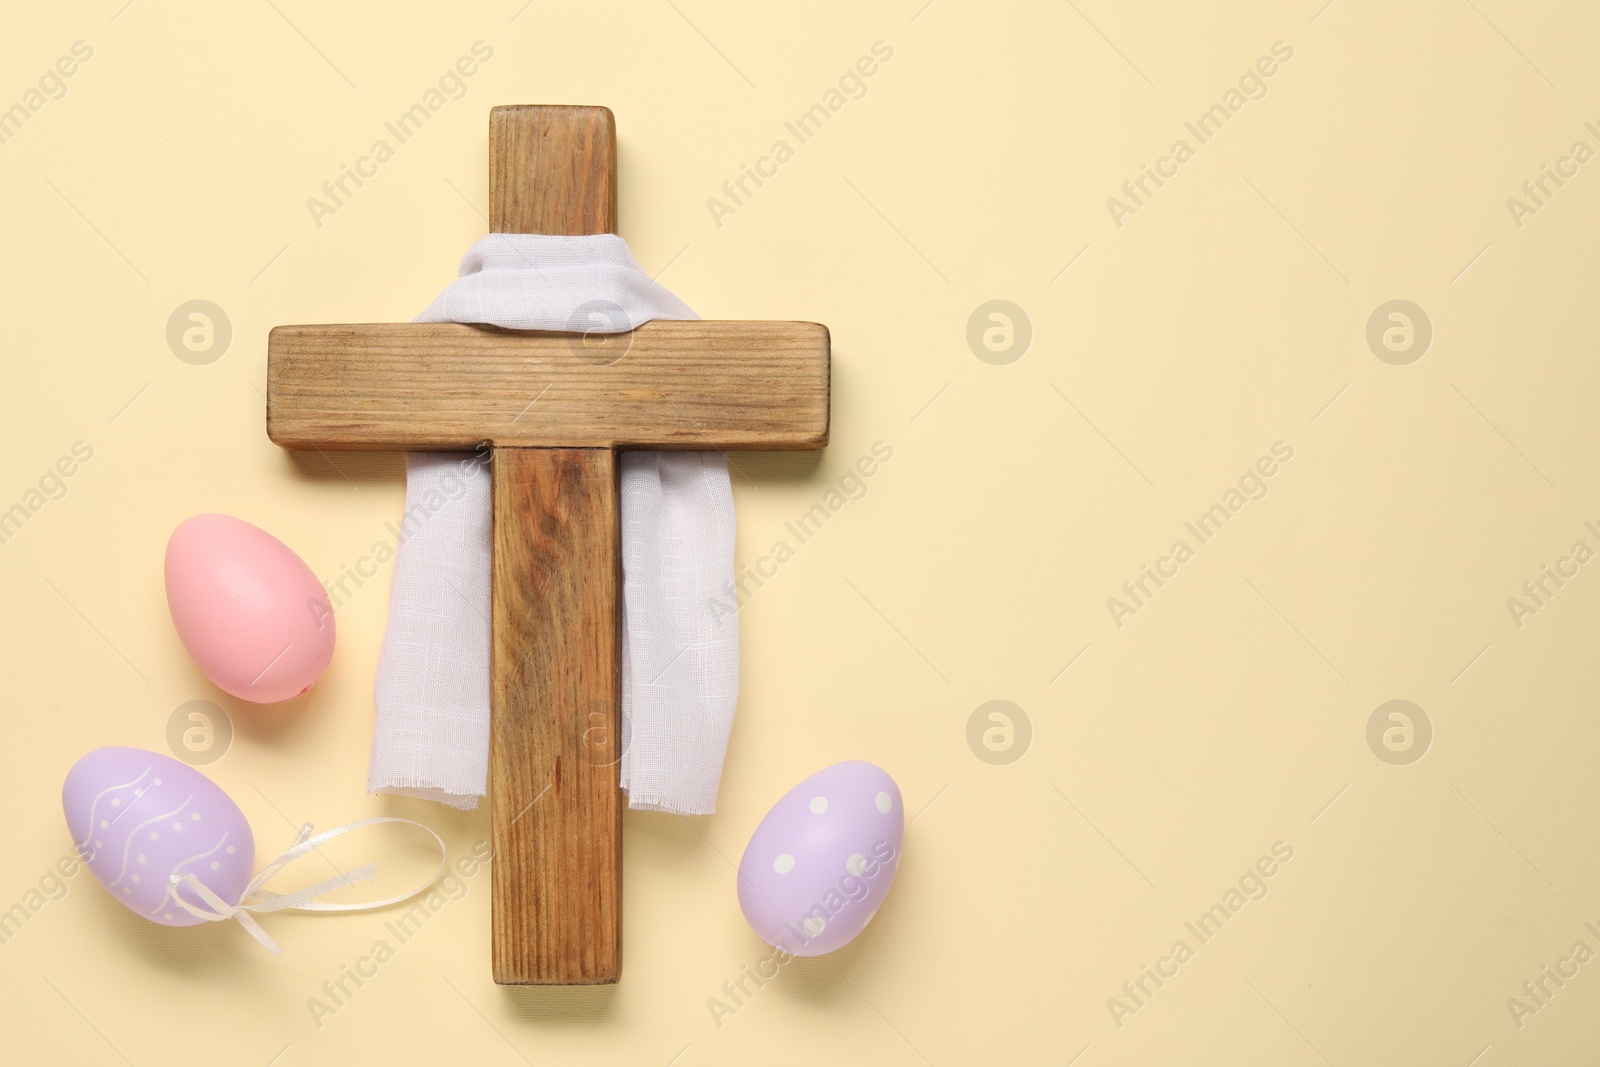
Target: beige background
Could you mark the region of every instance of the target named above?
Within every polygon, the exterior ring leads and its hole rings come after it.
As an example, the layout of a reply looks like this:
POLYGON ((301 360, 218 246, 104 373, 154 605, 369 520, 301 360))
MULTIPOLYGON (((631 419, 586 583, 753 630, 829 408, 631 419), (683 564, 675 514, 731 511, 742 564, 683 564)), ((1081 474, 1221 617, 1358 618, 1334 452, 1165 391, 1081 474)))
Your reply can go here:
MULTIPOLYGON (((336 663, 302 707, 265 713, 227 699, 195 672, 170 628, 160 583, 164 539, 190 513, 223 510, 268 527, 330 579, 368 552, 402 504, 398 456, 289 457, 263 435, 264 336, 275 323, 409 319, 453 275, 458 254, 485 229, 487 109, 498 102, 606 103, 620 122, 623 231, 641 261, 708 318, 815 318, 834 332, 833 444, 819 460, 736 457, 741 559, 752 563, 877 440, 895 457, 743 610, 743 700, 715 817, 627 816, 625 978, 615 990, 506 990, 488 980, 488 881, 481 874, 320 1028, 306 1002, 383 937, 386 914, 268 919, 288 952, 271 959, 234 926, 175 931, 141 923, 81 873, 0 945, 7 1059, 85 1063, 597 1063, 1482 1064, 1593 1062, 1600 1044, 1600 962, 1589 962, 1519 1027, 1507 1002, 1599 929, 1594 632, 1600 620, 1600 572, 1590 563, 1518 627, 1506 602, 1600 523, 1594 300, 1600 164, 1592 161, 1518 228, 1506 201, 1600 125, 1592 5, 1474 0, 1199 5, 892 3, 372 4, 96 2, 9 11, 0 38, 0 107, 16 101, 78 40, 95 54, 0 152, 6 345, 0 413, 0 510, 15 504, 80 439, 95 456, 0 549, 1 663, 7 719, 0 909, 22 903, 68 847, 57 790, 74 759, 105 743, 163 748, 175 708, 209 699, 233 716, 233 746, 206 770, 241 803, 269 855, 306 819, 323 827, 385 811, 430 820, 461 854, 486 835, 487 819, 363 794, 387 570, 340 611, 336 663), (706 1003, 764 951, 737 912, 732 866, 769 803, 810 771, 851 756, 883 764, 915 813, 893 897, 864 937, 834 957, 795 963, 718 1027, 706 1003), (305 204, 480 39, 495 56, 346 206, 316 227, 305 204), (1281 439, 1295 458, 1120 629, 1105 603, 1281 439), (881 39, 894 59, 719 228, 706 203, 881 39), (1159 157, 1278 40, 1294 57, 1120 229, 1106 201, 1159 157), (1280 840, 1294 858, 1120 1028, 1108 1005, 1280 840), (191 366, 167 348, 166 319, 191 298, 219 304, 235 334, 223 359, 191 366), (1367 347, 1367 318, 1392 298, 1419 304, 1435 331, 1423 359, 1395 367, 1367 347), (1022 359, 993 366, 968 349, 967 318, 992 298, 1024 308, 1034 337, 1022 359), (1415 701, 1434 730, 1424 759, 1393 766, 1368 747, 1367 720, 1389 699, 1415 701), (1024 758, 993 766, 968 748, 968 717, 989 699, 1014 701, 1032 725, 1024 758)), ((398 839, 373 837, 335 851, 399 881, 420 862, 398 839)))

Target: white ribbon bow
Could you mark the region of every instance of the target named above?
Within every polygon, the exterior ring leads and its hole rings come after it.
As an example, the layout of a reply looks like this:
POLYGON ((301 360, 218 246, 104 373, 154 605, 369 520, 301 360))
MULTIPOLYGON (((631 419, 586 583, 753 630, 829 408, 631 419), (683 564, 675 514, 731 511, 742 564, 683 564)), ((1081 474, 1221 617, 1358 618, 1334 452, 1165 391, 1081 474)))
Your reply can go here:
POLYGON ((426 825, 399 817, 373 817, 338 827, 312 837, 313 824, 304 823, 290 847, 266 865, 247 884, 237 904, 229 904, 192 873, 171 875, 169 895, 181 908, 200 919, 219 922, 234 919, 273 954, 282 954, 282 948, 250 914, 292 910, 315 912, 350 912, 380 909, 406 900, 428 889, 443 870, 447 859, 447 847, 439 835, 426 825), (421 828, 434 839, 441 853, 436 867, 419 886, 404 893, 379 900, 339 904, 315 899, 325 893, 375 878, 375 867, 369 864, 285 895, 264 889, 265 884, 291 862, 318 848, 322 844, 348 832, 380 823, 400 823, 421 828), (184 885, 200 897, 209 911, 184 899, 176 890, 184 885))

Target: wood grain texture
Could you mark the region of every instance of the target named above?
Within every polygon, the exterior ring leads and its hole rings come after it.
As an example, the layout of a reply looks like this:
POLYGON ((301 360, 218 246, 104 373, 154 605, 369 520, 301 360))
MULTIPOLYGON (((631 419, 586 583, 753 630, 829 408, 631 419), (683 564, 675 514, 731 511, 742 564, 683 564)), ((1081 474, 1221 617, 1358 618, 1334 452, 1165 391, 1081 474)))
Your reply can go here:
MULTIPOLYGON (((494 850, 492 901, 492 977, 500 984, 581 984, 617 982, 621 966, 621 798, 618 777, 620 706, 619 520, 615 452, 495 447, 493 459, 493 598, 491 676, 491 807, 494 850)), ((529 107, 494 108, 489 132, 491 230, 571 235, 613 232, 616 226, 615 121, 607 108, 529 107)), ((466 419, 484 423, 489 405, 472 385, 442 388, 432 404, 467 400, 466 419)), ((527 416, 533 399, 556 390, 547 380, 506 423, 513 428, 527 416)), ((457 368, 479 353, 471 348, 428 359, 457 368)), ((475 380, 493 390, 509 390, 527 384, 514 378, 475 380)), ((470 337, 488 337, 492 332, 467 326, 470 337)), ((418 368, 390 366, 389 370, 406 376, 418 368)), ((567 362, 585 351, 567 346, 567 362)))
POLYGON ((589 106, 519 105, 492 108, 489 129, 490 169, 490 227, 493 232, 585 235, 617 232, 617 197, 615 119, 609 108, 589 106))
POLYGON ((800 322, 658 321, 603 341, 596 335, 526 332, 457 324, 282 326, 271 331, 268 348, 268 434, 285 447, 433 450, 467 450, 485 441, 512 446, 783 450, 822 448, 828 439, 830 338, 826 326, 800 322))
POLYGON ((619 538, 616 453, 603 449, 496 448, 493 460, 493 565, 491 785, 493 854, 493 978, 501 984, 592 984, 618 981, 621 961, 621 800, 617 778, 620 738, 619 538))
MULTIPOLYGON (((491 800, 494 849, 492 904, 493 978, 500 984, 615 983, 621 967, 621 800, 613 746, 620 730, 619 529, 615 453, 608 451, 496 449, 493 457, 494 551, 491 677, 491 800)), ((576 235, 614 232, 616 224, 616 147, 613 115, 605 108, 495 107, 489 120, 491 230, 576 235)), ((467 349, 443 359, 453 366, 477 353, 467 349)), ((518 424, 531 408, 530 400, 508 424, 518 424)))
MULTIPOLYGON (((457 324, 283 326, 268 338, 267 422, 270 439, 288 448, 458 450, 493 444, 491 747, 493 976, 501 984, 584 984, 617 982, 621 957, 621 876, 619 546, 616 449, 816 449, 826 445, 829 423, 829 334, 818 323, 653 322, 625 335, 520 332, 457 324)), ((582 235, 616 230, 616 151, 614 119, 605 107, 495 107, 490 118, 490 222, 494 231, 582 235)))

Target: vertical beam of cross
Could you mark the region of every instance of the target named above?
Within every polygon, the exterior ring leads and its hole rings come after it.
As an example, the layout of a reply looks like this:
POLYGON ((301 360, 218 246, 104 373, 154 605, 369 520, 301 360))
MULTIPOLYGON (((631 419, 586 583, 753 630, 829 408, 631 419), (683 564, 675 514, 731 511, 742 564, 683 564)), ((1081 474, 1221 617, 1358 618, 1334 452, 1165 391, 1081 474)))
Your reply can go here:
MULTIPOLYGON (((496 447, 493 451, 493 564, 491 797, 493 847, 493 976, 501 984, 595 984, 617 982, 621 963, 621 800, 617 781, 620 738, 619 539, 616 454, 612 449, 496 447)), ((579 235, 616 232, 615 120, 605 107, 495 107, 490 122, 490 225, 495 232, 579 235)))

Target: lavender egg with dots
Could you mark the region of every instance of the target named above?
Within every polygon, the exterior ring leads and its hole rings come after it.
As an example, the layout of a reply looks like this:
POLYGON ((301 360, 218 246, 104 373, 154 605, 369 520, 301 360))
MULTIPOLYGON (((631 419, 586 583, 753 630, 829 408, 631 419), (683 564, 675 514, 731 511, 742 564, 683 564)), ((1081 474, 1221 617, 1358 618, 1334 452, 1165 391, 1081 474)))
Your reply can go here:
POLYGON ((888 773, 870 762, 846 761, 826 768, 805 779, 777 801, 754 831, 739 866, 738 899, 745 918, 763 941, 794 956, 817 956, 840 949, 860 934, 882 906, 898 870, 904 834, 904 810, 900 791, 888 773))
POLYGON ((174 894, 205 911, 209 909, 190 885, 173 885, 172 876, 191 874, 226 903, 238 903, 251 877, 254 861, 254 839, 244 815, 223 790, 198 770, 166 755, 125 747, 107 747, 88 753, 70 769, 63 787, 63 809, 76 849, 91 873, 117 900, 142 917, 167 926, 190 926, 204 921, 177 904, 174 894))

